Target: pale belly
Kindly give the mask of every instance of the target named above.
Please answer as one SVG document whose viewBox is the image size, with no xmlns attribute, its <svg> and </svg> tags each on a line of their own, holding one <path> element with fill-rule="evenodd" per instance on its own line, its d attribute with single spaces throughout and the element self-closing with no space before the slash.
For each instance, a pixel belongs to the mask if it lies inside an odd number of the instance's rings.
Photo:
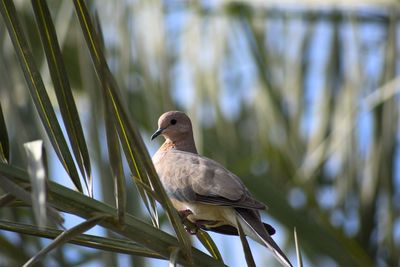
<svg viewBox="0 0 400 267">
<path fill-rule="evenodd" d="M 182 202 L 175 199 L 171 199 L 173 206 L 179 211 L 189 210 L 193 213 L 186 218 L 193 222 L 202 220 L 214 222 L 210 224 L 205 224 L 206 227 L 215 227 L 223 225 L 229 225 L 236 226 L 235 216 L 235 212 L 233 208 L 229 207 L 210 205 L 198 203 L 192 203 Z"/>
<path fill-rule="evenodd" d="M 217 227 L 223 225 L 229 225 L 233 226 L 237 229 L 237 220 L 238 220 L 245 234 L 260 244 L 265 246 L 264 242 L 255 232 L 240 216 L 236 216 L 236 213 L 234 209 L 230 207 L 208 205 L 206 204 L 193 203 L 181 202 L 175 199 L 171 199 L 173 206 L 179 211 L 189 210 L 193 213 L 187 217 L 190 221 L 194 223 L 202 220 L 212 221 L 214 223 L 208 224 L 202 224 L 208 228 L 212 228 Z"/>
</svg>

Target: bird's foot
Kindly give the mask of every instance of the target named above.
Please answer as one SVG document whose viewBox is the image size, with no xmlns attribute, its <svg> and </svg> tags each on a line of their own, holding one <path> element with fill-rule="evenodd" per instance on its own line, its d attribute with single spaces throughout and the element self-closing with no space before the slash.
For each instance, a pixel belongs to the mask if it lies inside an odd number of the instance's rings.
<svg viewBox="0 0 400 267">
<path fill-rule="evenodd" d="M 186 223 L 185 225 L 184 223 L 184 228 L 187 232 L 188 234 L 192 235 L 196 235 L 199 229 L 195 224 L 188 222 L 191 224 Z"/>
<path fill-rule="evenodd" d="M 186 219 L 189 215 L 193 214 L 191 210 L 189 209 L 185 209 L 187 210 L 179 210 L 178 212 L 180 216 L 182 219 Z"/>
<path fill-rule="evenodd" d="M 184 219 L 184 227 L 187 232 L 191 235 L 195 235 L 198 233 L 199 229 L 207 230 L 206 224 L 207 225 L 211 225 L 217 222 L 213 221 L 205 220 L 198 220 L 193 223 L 187 219 Z"/>
<path fill-rule="evenodd" d="M 198 228 L 196 224 L 192 222 L 188 219 L 188 216 L 193 214 L 193 212 L 189 209 L 185 209 L 187 210 L 178 210 L 178 215 L 179 213 L 180 217 L 182 220 L 183 225 L 186 231 L 191 235 L 196 235 L 198 231 Z"/>
</svg>

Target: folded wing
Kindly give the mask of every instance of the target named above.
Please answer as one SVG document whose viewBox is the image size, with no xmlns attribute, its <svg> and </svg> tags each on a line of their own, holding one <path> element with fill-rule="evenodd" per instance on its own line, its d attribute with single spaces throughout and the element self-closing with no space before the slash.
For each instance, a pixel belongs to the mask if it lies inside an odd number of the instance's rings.
<svg viewBox="0 0 400 267">
<path fill-rule="evenodd" d="M 154 162 L 157 172 L 160 177 L 169 196 L 181 201 L 206 203 L 213 205 L 228 206 L 253 209 L 264 209 L 265 205 L 254 199 L 240 179 L 240 178 L 225 168 L 220 164 L 212 160 L 197 154 L 176 150 L 170 150 L 159 156 Z"/>
</svg>

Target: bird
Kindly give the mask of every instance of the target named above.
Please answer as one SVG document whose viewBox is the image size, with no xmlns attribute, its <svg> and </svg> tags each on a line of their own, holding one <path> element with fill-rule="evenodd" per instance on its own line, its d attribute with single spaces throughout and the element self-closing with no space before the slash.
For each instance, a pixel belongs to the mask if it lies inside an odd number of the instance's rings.
<svg viewBox="0 0 400 267">
<path fill-rule="evenodd" d="M 195 144 L 191 120 L 183 111 L 168 111 L 160 116 L 158 122 L 158 128 L 151 137 L 151 141 L 161 135 L 166 139 L 152 158 L 153 164 L 167 194 L 178 213 L 201 229 L 229 235 L 238 235 L 238 222 L 246 235 L 269 249 L 280 263 L 286 267 L 293 267 L 290 261 L 271 236 L 276 232 L 273 227 L 261 221 L 260 210 L 266 209 L 265 205 L 254 198 L 239 177 L 217 162 L 213 160 L 198 154 Z"/>
</svg>

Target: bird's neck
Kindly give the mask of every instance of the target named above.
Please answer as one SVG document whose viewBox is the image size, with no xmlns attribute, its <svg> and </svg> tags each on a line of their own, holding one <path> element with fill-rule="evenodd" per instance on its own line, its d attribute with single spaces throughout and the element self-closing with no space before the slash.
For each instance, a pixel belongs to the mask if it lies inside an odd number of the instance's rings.
<svg viewBox="0 0 400 267">
<path fill-rule="evenodd" d="M 197 150 L 195 145 L 193 136 L 187 136 L 186 138 L 182 138 L 178 140 L 174 141 L 173 141 L 170 139 L 166 139 L 162 146 L 161 145 L 160 150 L 165 151 L 167 151 L 173 149 L 184 151 L 197 154 Z"/>
</svg>

